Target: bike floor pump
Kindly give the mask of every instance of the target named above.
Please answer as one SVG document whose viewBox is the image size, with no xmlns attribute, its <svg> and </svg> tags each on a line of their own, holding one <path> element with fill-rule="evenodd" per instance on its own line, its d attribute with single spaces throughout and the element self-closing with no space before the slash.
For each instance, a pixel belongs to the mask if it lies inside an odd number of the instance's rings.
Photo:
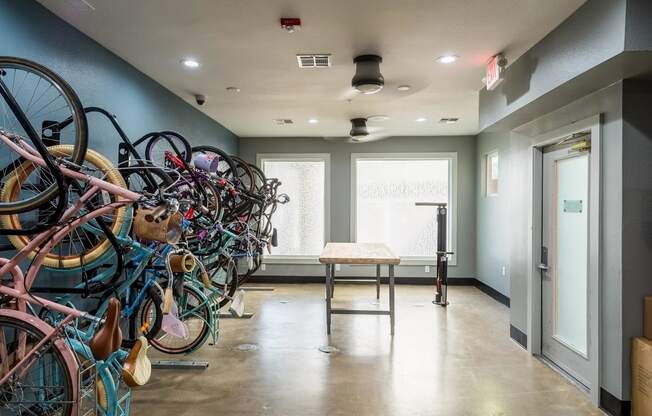
<svg viewBox="0 0 652 416">
<path fill-rule="evenodd" d="M 448 267 L 448 255 L 453 254 L 452 252 L 448 252 L 446 248 L 447 234 L 447 203 L 417 202 L 415 206 L 434 206 L 438 209 L 436 213 L 437 231 L 436 273 L 435 286 L 436 287 L 434 304 L 445 307 L 449 305 L 447 294 L 447 289 L 448 285 L 447 281 Z"/>
</svg>

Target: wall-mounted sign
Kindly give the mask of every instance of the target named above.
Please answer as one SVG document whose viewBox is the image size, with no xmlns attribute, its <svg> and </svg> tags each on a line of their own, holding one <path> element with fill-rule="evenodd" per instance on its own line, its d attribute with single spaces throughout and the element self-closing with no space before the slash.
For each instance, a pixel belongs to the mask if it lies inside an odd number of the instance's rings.
<svg viewBox="0 0 652 416">
<path fill-rule="evenodd" d="M 487 90 L 490 91 L 494 90 L 503 80 L 503 71 L 506 65 L 506 60 L 502 54 L 499 54 L 491 58 L 487 65 L 486 70 L 486 76 L 485 81 Z"/>
<path fill-rule="evenodd" d="M 563 211 L 567 213 L 581 213 L 583 209 L 583 201 L 581 200 L 563 200 Z"/>
</svg>

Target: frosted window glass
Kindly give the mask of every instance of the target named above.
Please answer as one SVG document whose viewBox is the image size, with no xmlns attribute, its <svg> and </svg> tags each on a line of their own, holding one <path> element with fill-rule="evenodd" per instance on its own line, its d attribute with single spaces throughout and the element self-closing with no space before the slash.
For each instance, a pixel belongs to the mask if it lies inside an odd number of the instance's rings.
<svg viewBox="0 0 652 416">
<path fill-rule="evenodd" d="M 415 202 L 450 202 L 449 197 L 450 193 L 449 184 L 450 160 L 370 160 L 358 159 L 356 163 L 356 241 L 361 242 L 384 242 L 397 254 L 403 257 L 434 257 L 436 250 L 436 213 L 434 208 L 416 207 Z M 449 236 L 451 214 L 449 210 Z M 447 245 L 450 249 L 450 238 Z"/>
<path fill-rule="evenodd" d="M 278 233 L 278 246 L 272 249 L 272 255 L 309 256 L 319 255 L 324 247 L 325 195 L 325 160 L 307 161 L 263 160 L 263 169 L 266 176 L 270 178 L 278 178 L 282 183 L 279 191 L 290 195 L 290 202 L 284 205 L 280 205 L 272 217 L 272 222 Z"/>
<path fill-rule="evenodd" d="M 555 221 L 556 236 L 554 253 L 556 257 L 554 261 L 555 305 L 555 336 L 585 355 L 588 350 L 588 298 L 587 286 L 588 282 L 588 215 L 589 159 L 588 154 L 557 161 L 557 188 Z"/>
<path fill-rule="evenodd" d="M 486 158 L 486 196 L 493 196 L 498 194 L 499 168 L 499 157 L 497 151 L 487 155 Z"/>
</svg>

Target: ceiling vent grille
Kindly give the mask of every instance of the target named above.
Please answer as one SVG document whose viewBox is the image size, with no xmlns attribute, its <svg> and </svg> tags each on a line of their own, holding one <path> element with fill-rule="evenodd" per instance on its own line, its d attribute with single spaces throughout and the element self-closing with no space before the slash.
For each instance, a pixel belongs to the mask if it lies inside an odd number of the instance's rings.
<svg viewBox="0 0 652 416">
<path fill-rule="evenodd" d="M 284 119 L 280 118 L 282 119 L 274 119 L 274 123 L 278 125 L 289 125 L 293 124 L 293 120 L 291 119 Z"/>
<path fill-rule="evenodd" d="M 331 54 L 297 54 L 297 61 L 300 68 L 325 68 L 331 66 Z"/>
</svg>

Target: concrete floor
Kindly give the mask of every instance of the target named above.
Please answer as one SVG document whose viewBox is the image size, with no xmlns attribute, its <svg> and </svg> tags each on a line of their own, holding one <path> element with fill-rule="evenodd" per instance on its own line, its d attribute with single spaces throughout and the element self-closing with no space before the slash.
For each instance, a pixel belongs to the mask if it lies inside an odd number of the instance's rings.
<svg viewBox="0 0 652 416">
<path fill-rule="evenodd" d="M 451 287 L 449 292 L 452 305 L 446 310 L 431 304 L 432 289 L 424 286 L 397 286 L 397 311 L 396 336 L 390 337 L 388 316 L 333 316 L 333 329 L 330 338 L 326 336 L 323 285 L 276 285 L 274 292 L 247 292 L 247 310 L 256 314 L 251 320 L 222 319 L 219 344 L 215 346 L 206 345 L 187 359 L 205 359 L 211 363 L 207 370 L 155 370 L 148 385 L 133 392 L 133 415 L 221 415 L 238 416 L 269 415 L 307 416 L 328 415 L 434 415 L 471 416 L 602 415 L 581 392 L 559 375 L 528 354 L 509 338 L 509 310 L 473 287 Z M 375 290 L 373 286 L 337 285 L 334 305 L 375 308 Z M 334 345 L 340 352 L 328 354 L 319 351 L 319 346 Z M 257 350 L 240 352 L 236 347 L 241 344 L 256 344 Z M 159 359 L 163 355 L 152 352 L 151 356 Z M 386 287 L 381 299 L 387 300 Z"/>
</svg>

